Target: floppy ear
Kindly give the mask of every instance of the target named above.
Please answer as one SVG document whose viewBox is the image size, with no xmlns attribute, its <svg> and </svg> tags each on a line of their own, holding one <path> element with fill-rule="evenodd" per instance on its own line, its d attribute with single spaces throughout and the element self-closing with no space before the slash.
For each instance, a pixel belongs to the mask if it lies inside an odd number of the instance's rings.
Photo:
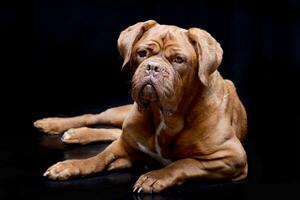
<svg viewBox="0 0 300 200">
<path fill-rule="evenodd" d="M 123 57 L 124 61 L 122 67 L 122 68 L 129 62 L 131 57 L 132 49 L 134 45 L 142 36 L 144 32 L 145 32 L 157 24 L 157 22 L 153 20 L 147 20 L 149 21 L 141 22 L 140 22 L 128 27 L 128 28 L 121 32 L 119 37 L 118 40 L 118 49 L 121 56 Z"/>
<path fill-rule="evenodd" d="M 193 45 L 196 50 L 196 51 L 198 58 L 198 74 L 199 78 L 204 85 L 207 86 L 209 85 L 209 76 L 215 71 L 216 71 L 222 60 L 223 51 L 220 45 L 209 33 L 204 30 L 197 28 L 192 28 L 188 30 L 188 36 Z"/>
</svg>

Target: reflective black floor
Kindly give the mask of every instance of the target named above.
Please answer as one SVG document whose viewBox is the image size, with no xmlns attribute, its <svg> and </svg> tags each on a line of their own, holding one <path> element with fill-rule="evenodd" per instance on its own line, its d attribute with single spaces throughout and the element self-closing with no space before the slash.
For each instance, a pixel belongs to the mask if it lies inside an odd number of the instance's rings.
<svg viewBox="0 0 300 200">
<path fill-rule="evenodd" d="M 88 177 L 64 181 L 52 181 L 47 179 L 42 176 L 43 172 L 51 165 L 62 160 L 76 158 L 85 158 L 96 154 L 102 151 L 109 144 L 96 143 L 83 146 L 79 145 L 65 145 L 60 140 L 60 136 L 49 136 L 39 132 L 32 127 L 19 132 L 18 129 L 7 132 L 8 137 L 5 137 L 1 144 L 0 187 L 0 199 L 24 198 L 41 199 L 92 199 L 163 199 L 211 199 L 256 199 L 263 195 L 268 196 L 279 190 L 279 191 L 290 187 L 286 185 L 262 184 L 255 181 L 260 172 L 259 167 L 255 166 L 260 161 L 255 156 L 250 147 L 246 146 L 249 162 L 249 176 L 247 180 L 235 183 L 221 182 L 208 182 L 198 181 L 188 183 L 160 194 L 146 195 L 137 195 L 132 193 L 132 186 L 140 175 L 150 170 L 146 167 L 142 165 L 138 167 L 128 170 L 110 173 L 100 173 Z M 283 192 L 284 196 L 291 194 Z M 255 164 L 253 166 L 253 159 Z"/>
</svg>

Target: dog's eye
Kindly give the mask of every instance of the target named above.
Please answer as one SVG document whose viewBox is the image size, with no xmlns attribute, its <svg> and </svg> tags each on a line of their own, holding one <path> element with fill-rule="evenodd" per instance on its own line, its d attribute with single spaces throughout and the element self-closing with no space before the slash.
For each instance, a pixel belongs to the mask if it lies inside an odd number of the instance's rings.
<svg viewBox="0 0 300 200">
<path fill-rule="evenodd" d="M 181 63 L 185 62 L 185 59 L 181 56 L 176 56 L 174 60 L 172 61 L 179 64 L 183 64 Z"/>
<path fill-rule="evenodd" d="M 145 50 L 139 50 L 138 52 L 137 50 L 137 55 L 142 58 L 147 56 L 147 51 Z"/>
</svg>

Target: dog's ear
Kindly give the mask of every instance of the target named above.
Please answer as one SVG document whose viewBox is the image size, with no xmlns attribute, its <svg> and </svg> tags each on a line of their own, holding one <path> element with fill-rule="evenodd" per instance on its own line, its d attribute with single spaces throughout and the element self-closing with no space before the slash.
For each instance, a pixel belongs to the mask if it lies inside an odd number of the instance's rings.
<svg viewBox="0 0 300 200">
<path fill-rule="evenodd" d="M 129 27 L 120 33 L 120 35 L 118 39 L 118 49 L 121 56 L 123 57 L 124 61 L 122 67 L 122 68 L 129 62 L 131 57 L 132 49 L 134 45 L 142 36 L 144 32 L 145 32 L 157 24 L 157 22 L 153 20 L 147 20 L 149 21 L 141 22 L 137 23 Z"/>
<path fill-rule="evenodd" d="M 187 33 L 189 38 L 195 49 L 198 57 L 198 75 L 201 82 L 206 86 L 208 87 L 210 78 L 208 77 L 215 71 L 216 71 L 222 60 L 223 51 L 220 45 L 209 33 L 204 30 L 197 28 L 190 28 Z"/>
</svg>

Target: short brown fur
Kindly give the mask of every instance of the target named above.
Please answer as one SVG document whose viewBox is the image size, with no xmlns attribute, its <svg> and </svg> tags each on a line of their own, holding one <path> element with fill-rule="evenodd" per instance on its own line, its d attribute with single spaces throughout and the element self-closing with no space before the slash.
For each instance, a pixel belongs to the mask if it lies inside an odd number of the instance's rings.
<svg viewBox="0 0 300 200">
<path fill-rule="evenodd" d="M 128 67 L 133 71 L 132 90 L 133 104 L 110 109 L 97 115 L 86 115 L 70 118 L 48 118 L 36 121 L 34 125 L 41 130 L 50 134 L 57 134 L 65 132 L 61 140 L 67 143 L 79 143 L 84 144 L 96 141 L 113 141 L 104 151 L 93 157 L 81 160 L 69 160 L 57 163 L 48 169 L 44 175 L 52 179 L 64 180 L 106 170 L 112 170 L 128 168 L 138 162 L 144 162 L 145 154 L 166 166 L 162 168 L 151 171 L 141 176 L 134 185 L 133 191 L 147 193 L 158 192 L 193 179 L 224 179 L 234 181 L 244 179 L 247 175 L 247 157 L 241 142 L 245 137 L 247 130 L 247 118 L 245 110 L 237 94 L 233 83 L 228 80 L 224 80 L 217 70 L 221 62 L 223 52 L 219 43 L 207 32 L 198 28 L 184 29 L 175 26 L 161 25 L 153 20 L 140 22 L 128 28 L 121 33 L 117 43 L 121 55 L 124 59 L 123 67 Z M 100 123 L 113 125 L 120 128 L 108 129 L 79 128 Z"/>
</svg>

